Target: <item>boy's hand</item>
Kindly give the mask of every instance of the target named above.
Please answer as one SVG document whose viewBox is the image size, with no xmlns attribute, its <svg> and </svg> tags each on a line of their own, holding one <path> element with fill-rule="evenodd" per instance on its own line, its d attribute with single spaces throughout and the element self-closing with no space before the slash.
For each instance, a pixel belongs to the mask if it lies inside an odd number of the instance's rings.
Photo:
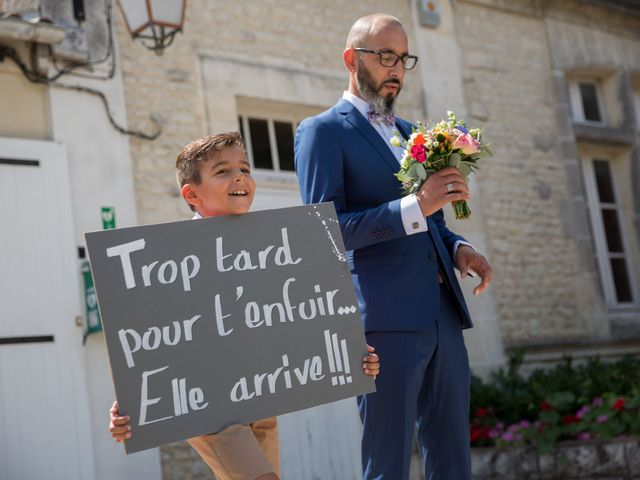
<svg viewBox="0 0 640 480">
<path fill-rule="evenodd" d="M 121 442 L 131 437 L 130 416 L 120 416 L 119 411 L 119 407 L 117 401 L 114 402 L 110 410 L 110 419 L 109 430 L 112 436 L 117 442 Z"/>
<path fill-rule="evenodd" d="M 367 345 L 369 354 L 363 357 L 363 369 L 365 374 L 371 376 L 375 379 L 379 373 L 380 369 L 380 363 L 378 355 L 374 353 L 375 349 L 371 346 Z"/>
</svg>

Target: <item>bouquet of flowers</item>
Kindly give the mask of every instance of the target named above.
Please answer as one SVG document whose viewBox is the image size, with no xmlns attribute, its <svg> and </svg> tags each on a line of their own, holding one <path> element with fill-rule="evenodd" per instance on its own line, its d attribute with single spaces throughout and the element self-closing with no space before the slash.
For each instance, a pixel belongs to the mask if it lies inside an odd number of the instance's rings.
<svg viewBox="0 0 640 480">
<path fill-rule="evenodd" d="M 418 122 L 417 127 L 413 127 L 410 137 L 406 141 L 396 130 L 390 141 L 392 145 L 405 148 L 400 170 L 396 175 L 402 184 L 405 194 L 416 193 L 428 177 L 433 173 L 449 166 L 457 168 L 468 181 L 468 176 L 478 168 L 477 161 L 481 158 L 493 155 L 488 145 L 482 141 L 482 130 L 478 128 L 469 129 L 462 120 L 457 120 L 453 112 L 447 111 L 448 121 L 441 121 L 432 125 L 428 125 Z M 455 212 L 456 219 L 468 219 L 471 213 L 466 201 L 451 202 Z"/>
</svg>

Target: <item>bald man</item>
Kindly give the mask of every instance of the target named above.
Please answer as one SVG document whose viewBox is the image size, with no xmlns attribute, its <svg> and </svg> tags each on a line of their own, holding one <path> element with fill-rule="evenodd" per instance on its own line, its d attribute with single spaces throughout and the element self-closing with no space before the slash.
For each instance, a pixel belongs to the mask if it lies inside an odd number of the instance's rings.
<svg viewBox="0 0 640 480">
<path fill-rule="evenodd" d="M 368 342 L 381 355 L 382 369 L 376 381 L 377 392 L 358 398 L 358 405 L 363 426 L 362 447 L 363 474 L 365 479 L 408 479 L 414 432 L 416 427 L 419 445 L 424 458 L 426 479 L 470 480 L 469 425 L 469 363 L 461 329 L 473 326 L 453 268 L 458 268 L 463 279 L 471 269 L 482 278 L 474 293 L 479 294 L 490 284 L 492 268 L 462 237 L 447 229 L 441 208 L 453 201 L 469 199 L 469 189 L 459 171 L 451 167 L 432 175 L 416 195 L 402 196 L 400 185 L 394 175 L 399 169 L 402 150 L 389 144 L 394 128 L 407 138 L 411 131 L 411 124 L 394 116 L 394 105 L 403 85 L 405 71 L 414 68 L 418 58 L 409 54 L 407 35 L 400 21 L 392 16 L 376 14 L 357 19 L 349 33 L 343 57 L 349 76 L 348 89 L 334 107 L 301 123 L 295 138 L 295 160 L 302 198 L 305 203 L 334 202 L 348 254 L 351 271 Z"/>
</svg>

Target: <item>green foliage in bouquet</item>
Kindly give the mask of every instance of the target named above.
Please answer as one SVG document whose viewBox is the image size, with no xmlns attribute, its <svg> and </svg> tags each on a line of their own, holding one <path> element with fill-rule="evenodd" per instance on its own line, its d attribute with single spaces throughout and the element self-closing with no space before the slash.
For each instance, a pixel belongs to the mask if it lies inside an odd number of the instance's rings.
<svg viewBox="0 0 640 480">
<path fill-rule="evenodd" d="M 470 175 L 478 169 L 477 163 L 479 159 L 493 155 L 488 144 L 483 142 L 481 128 L 468 129 L 465 123 L 461 120 L 456 119 L 455 114 L 449 110 L 448 119 L 429 126 L 417 121 L 417 128 L 413 127 L 409 139 L 405 140 L 399 132 L 395 131 L 390 143 L 395 146 L 404 148 L 403 156 L 400 170 L 395 175 L 402 184 L 404 194 L 411 194 L 416 193 L 431 174 L 449 166 L 457 168 L 467 180 Z M 451 202 L 457 219 L 468 219 L 471 213 L 465 201 Z"/>
</svg>

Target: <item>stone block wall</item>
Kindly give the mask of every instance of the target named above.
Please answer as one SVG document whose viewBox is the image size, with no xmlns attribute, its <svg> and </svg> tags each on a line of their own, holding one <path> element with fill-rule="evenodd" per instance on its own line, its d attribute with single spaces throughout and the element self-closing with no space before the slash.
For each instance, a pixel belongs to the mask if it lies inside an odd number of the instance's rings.
<svg viewBox="0 0 640 480">
<path fill-rule="evenodd" d="M 129 127 L 149 131 L 155 130 L 150 115 L 163 126 L 163 133 L 157 140 L 150 142 L 134 138 L 130 141 L 137 196 L 138 217 L 142 224 L 187 218 L 190 212 L 178 195 L 174 177 L 174 161 L 180 149 L 192 140 L 209 133 L 208 124 L 237 125 L 236 119 L 225 106 L 227 92 L 205 89 L 201 59 L 227 59 L 253 65 L 270 64 L 286 64 L 300 70 L 327 72 L 327 77 L 344 76 L 341 88 L 330 87 L 336 92 L 329 106 L 324 100 L 315 104 L 328 107 L 334 104 L 347 86 L 348 77 L 342 63 L 342 54 L 350 25 L 360 16 L 375 12 L 389 12 L 399 17 L 405 23 L 411 37 L 411 18 L 409 3 L 405 1 L 385 2 L 380 0 L 350 3 L 348 8 L 338 0 L 324 2 L 280 0 L 222 2 L 210 0 L 188 3 L 184 30 L 162 56 L 157 56 L 129 38 L 120 15 L 116 15 Z M 407 79 L 400 109 L 413 110 L 416 105 L 422 105 L 418 75 L 413 80 Z M 207 111 L 207 105 L 215 105 L 217 94 L 222 99 L 221 108 Z M 265 75 L 251 79 L 259 86 L 268 80 Z M 222 120 L 211 118 L 224 115 Z"/>
<path fill-rule="evenodd" d="M 514 448 L 502 450 L 486 448 L 472 449 L 472 467 L 474 480 L 586 480 L 605 479 L 628 480 L 640 478 L 640 441 L 636 438 L 622 438 L 611 442 L 563 443 L 558 445 L 551 454 L 539 454 L 534 448 Z"/>
<path fill-rule="evenodd" d="M 603 311 L 603 304 L 575 142 L 572 129 L 563 68 L 579 62 L 606 62 L 636 69 L 640 53 L 640 16 L 629 15 L 593 2 L 556 2 L 481 0 L 456 0 L 454 4 L 457 36 L 462 58 L 465 90 L 471 123 L 483 124 L 496 156 L 484 161 L 478 176 L 487 236 L 494 269 L 494 281 L 502 334 L 506 346 L 599 341 L 609 338 L 609 323 Z M 632 25 L 637 34 L 630 34 Z"/>
</svg>

